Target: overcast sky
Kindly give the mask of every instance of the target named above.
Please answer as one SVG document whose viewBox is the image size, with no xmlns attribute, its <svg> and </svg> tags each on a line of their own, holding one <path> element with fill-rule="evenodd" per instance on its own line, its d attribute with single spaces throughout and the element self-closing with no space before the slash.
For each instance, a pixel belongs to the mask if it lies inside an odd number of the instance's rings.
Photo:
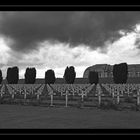
<svg viewBox="0 0 140 140">
<path fill-rule="evenodd" d="M 46 70 L 51 69 L 55 70 L 56 77 L 63 77 L 64 71 L 66 67 L 71 65 L 75 67 L 77 77 L 83 77 L 84 70 L 88 67 L 97 64 L 104 64 L 102 63 L 111 64 L 126 62 L 129 64 L 140 64 L 140 12 L 131 12 L 119 11 L 113 12 L 109 11 L 101 12 L 59 12 L 53 12 L 0 12 L 0 69 L 2 69 L 3 75 L 5 78 L 7 67 L 12 66 L 18 66 L 20 71 L 20 78 L 24 78 L 25 69 L 28 67 L 36 67 L 37 71 L 37 78 L 44 78 L 45 72 Z"/>
</svg>

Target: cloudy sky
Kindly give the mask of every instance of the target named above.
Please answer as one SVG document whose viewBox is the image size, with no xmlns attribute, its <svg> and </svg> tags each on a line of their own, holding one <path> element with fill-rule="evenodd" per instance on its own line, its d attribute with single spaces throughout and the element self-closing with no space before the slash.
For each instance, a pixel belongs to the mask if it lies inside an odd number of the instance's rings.
<svg viewBox="0 0 140 140">
<path fill-rule="evenodd" d="M 77 77 L 82 77 L 85 69 L 89 66 L 96 64 L 104 64 L 102 63 L 113 64 L 122 62 L 126 62 L 129 64 L 136 64 L 140 63 L 140 12 L 113 11 L 83 12 L 85 11 L 77 12 L 73 11 L 69 12 L 61 12 L 63 11 L 55 12 L 10 12 L 0 12 L 0 68 L 5 78 L 7 67 L 12 66 L 18 66 L 20 71 L 20 78 L 24 78 L 25 69 L 28 67 L 36 67 L 37 71 L 37 78 L 44 78 L 45 71 L 49 69 L 54 69 L 56 77 L 63 77 L 64 71 L 67 66 L 75 66 Z"/>
</svg>

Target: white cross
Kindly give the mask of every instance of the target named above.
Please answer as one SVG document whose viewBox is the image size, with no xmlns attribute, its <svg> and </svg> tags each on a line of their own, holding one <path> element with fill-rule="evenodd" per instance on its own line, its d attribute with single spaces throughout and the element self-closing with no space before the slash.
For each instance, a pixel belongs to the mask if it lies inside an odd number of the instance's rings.
<svg viewBox="0 0 140 140">
<path fill-rule="evenodd" d="M 24 88 L 24 99 L 28 98 L 27 97 L 27 91 L 25 86 Z"/>
<path fill-rule="evenodd" d="M 39 98 L 44 88 L 44 83 L 38 90 L 36 94 L 37 94 L 37 100 L 39 100 Z"/>
<path fill-rule="evenodd" d="M 129 97 L 130 91 L 129 86 L 128 84 L 127 91 Z"/>
<path fill-rule="evenodd" d="M 66 103 L 65 101 L 65 107 L 68 107 L 68 95 L 70 95 L 67 89 L 65 94 L 64 92 L 63 95 L 65 95 L 65 99 Z"/>
<path fill-rule="evenodd" d="M 53 96 L 56 95 L 53 91 L 52 89 L 49 93 L 49 94 L 51 98 L 51 105 L 49 106 L 53 106 Z"/>
<path fill-rule="evenodd" d="M 5 95 L 5 85 L 2 85 L 0 93 L 0 94 L 2 98 L 4 93 Z"/>
<path fill-rule="evenodd" d="M 81 95 L 82 101 L 83 103 L 84 100 L 84 96 L 88 96 L 87 95 L 82 89 L 81 92 L 79 95 Z"/>
<path fill-rule="evenodd" d="M 15 93 L 13 89 L 12 90 L 11 85 L 7 85 L 8 90 L 11 95 L 12 95 L 12 99 L 14 99 L 14 95 Z"/>
<path fill-rule="evenodd" d="M 117 92 L 117 104 L 119 104 L 120 100 L 120 98 L 119 89 Z"/>
<path fill-rule="evenodd" d="M 115 93 L 115 90 L 113 86 L 112 91 L 112 98 L 114 99 L 115 94 L 114 96 Z"/>
<path fill-rule="evenodd" d="M 96 88 L 96 89 L 98 93 L 97 92 L 98 100 L 99 106 L 101 104 L 101 100 L 102 92 L 100 85 L 98 84 Z"/>
<path fill-rule="evenodd" d="M 140 103 L 140 89 L 138 89 L 137 94 L 137 105 L 139 105 Z"/>
</svg>

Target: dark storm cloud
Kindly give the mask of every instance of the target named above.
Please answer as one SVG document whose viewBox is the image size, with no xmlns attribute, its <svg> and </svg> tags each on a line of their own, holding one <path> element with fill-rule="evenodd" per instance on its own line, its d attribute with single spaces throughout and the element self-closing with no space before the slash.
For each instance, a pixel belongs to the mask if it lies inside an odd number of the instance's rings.
<svg viewBox="0 0 140 140">
<path fill-rule="evenodd" d="M 57 41 L 66 43 L 70 43 L 72 46 L 82 44 L 89 45 L 91 48 L 102 47 L 107 40 L 114 41 L 120 37 L 118 31 L 123 29 L 127 31 L 132 29 L 133 26 L 140 21 L 140 12 L 109 12 L 2 12 L 0 20 L 0 32 L 3 36 L 11 38 L 15 42 L 11 46 L 13 50 L 20 51 L 27 51 L 38 48 L 37 47 L 36 43 L 46 40 L 49 40 L 53 42 Z"/>
</svg>

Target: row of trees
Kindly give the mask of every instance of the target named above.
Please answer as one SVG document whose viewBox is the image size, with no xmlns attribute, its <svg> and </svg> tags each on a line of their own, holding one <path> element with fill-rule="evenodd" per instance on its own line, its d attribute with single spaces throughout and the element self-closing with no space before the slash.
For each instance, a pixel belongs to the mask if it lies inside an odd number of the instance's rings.
<svg viewBox="0 0 140 140">
<path fill-rule="evenodd" d="M 113 67 L 113 77 L 114 83 L 118 84 L 122 84 L 127 82 L 128 74 L 128 67 L 127 63 L 121 63 L 119 64 L 115 64 Z M 7 74 L 6 79 L 9 85 L 10 84 L 17 84 L 19 79 L 19 71 L 18 67 L 11 67 L 7 69 Z M 68 67 L 68 65 L 65 70 L 63 78 L 64 78 L 66 83 L 69 84 L 73 84 L 75 80 L 76 76 L 75 68 L 72 66 Z M 34 68 L 27 68 L 25 72 L 25 84 L 34 84 L 36 80 L 36 69 Z M 56 80 L 55 73 L 52 69 L 50 69 L 45 72 L 45 84 L 54 84 Z M 95 83 L 94 84 L 100 83 L 99 82 L 98 72 L 94 71 L 90 71 L 88 77 L 89 83 L 91 84 Z M 2 75 L 2 71 L 0 69 L 0 84 L 1 84 L 3 79 Z"/>
<path fill-rule="evenodd" d="M 9 85 L 10 84 L 17 84 L 19 79 L 19 71 L 18 67 L 9 67 L 7 70 L 7 74 L 6 79 Z M 75 80 L 76 76 L 75 68 L 72 66 L 68 67 L 65 70 L 64 76 L 65 82 L 69 84 L 73 84 Z M 36 80 L 36 70 L 33 66 L 33 68 L 27 68 L 24 75 L 25 79 L 25 82 L 23 83 L 28 84 L 34 84 Z M 56 80 L 55 73 L 52 69 L 50 69 L 46 71 L 45 74 L 45 84 L 54 84 Z M 0 84 L 1 84 L 3 79 L 2 75 L 2 71 L 0 69 Z"/>
</svg>

